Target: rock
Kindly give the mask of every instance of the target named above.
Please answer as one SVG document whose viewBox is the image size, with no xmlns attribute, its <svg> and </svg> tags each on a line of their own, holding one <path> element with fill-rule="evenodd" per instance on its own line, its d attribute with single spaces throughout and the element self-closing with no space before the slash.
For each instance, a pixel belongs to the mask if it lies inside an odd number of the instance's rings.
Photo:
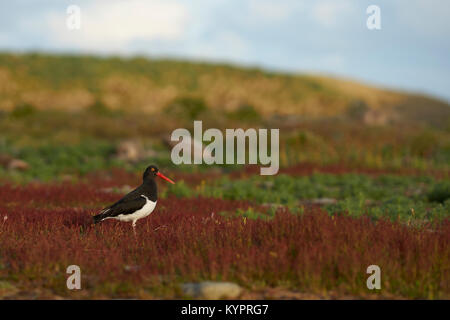
<svg viewBox="0 0 450 320">
<path fill-rule="evenodd" d="M 186 283 L 182 285 L 182 289 L 184 294 L 191 296 L 195 298 L 215 300 L 220 299 L 234 299 L 238 297 L 242 292 L 242 288 L 238 285 L 234 283 L 228 282 L 218 282 L 206 281 L 199 283 Z"/>
<path fill-rule="evenodd" d="M 136 265 L 125 265 L 124 268 L 125 271 L 130 272 L 138 272 L 141 268 L 140 266 Z"/>
<path fill-rule="evenodd" d="M 329 204 L 333 204 L 337 203 L 337 200 L 332 198 L 321 198 L 317 199 L 313 199 L 312 202 L 314 204 L 325 205 Z"/>
<path fill-rule="evenodd" d="M 8 167 L 8 169 L 12 170 L 16 170 L 25 171 L 29 169 L 29 164 L 26 162 L 22 160 L 18 159 L 13 159 L 9 162 Z"/>
<path fill-rule="evenodd" d="M 323 205 L 336 204 L 337 202 L 337 200 L 332 198 L 316 198 L 318 199 L 313 199 L 300 201 L 300 204 L 313 205 Z"/>
<path fill-rule="evenodd" d="M 275 184 L 274 183 L 273 181 L 265 181 L 261 183 L 260 186 L 264 189 L 265 189 L 269 190 L 273 188 Z"/>
<path fill-rule="evenodd" d="M 13 157 L 7 154 L 0 154 L 0 165 L 5 168 L 11 170 L 20 170 L 24 171 L 29 169 L 29 164 L 26 162 L 22 160 L 13 158 Z"/>
<path fill-rule="evenodd" d="M 126 194 L 132 191 L 134 189 L 130 186 L 128 185 L 124 185 L 120 187 L 118 187 L 102 188 L 101 190 L 104 192 L 109 193 L 113 193 Z"/>
<path fill-rule="evenodd" d="M 60 180 L 65 182 L 69 182 L 73 181 L 75 177 L 72 175 L 68 174 L 64 174 L 60 176 Z"/>
<path fill-rule="evenodd" d="M 119 143 L 116 149 L 116 155 L 119 160 L 130 162 L 137 162 L 146 158 L 149 158 L 157 156 L 157 152 L 149 147 L 144 148 L 141 143 L 131 140 L 126 140 L 128 141 L 123 141 Z"/>
<path fill-rule="evenodd" d="M 363 121 L 364 124 L 369 125 L 383 126 L 387 124 L 390 120 L 389 116 L 386 113 L 379 110 L 374 110 L 372 109 L 370 110 L 364 114 Z"/>
<path fill-rule="evenodd" d="M 140 158 L 141 152 L 141 148 L 139 144 L 133 141 L 123 141 L 118 144 L 116 152 L 117 154 L 117 158 L 121 160 L 128 161 L 138 161 Z"/>
<path fill-rule="evenodd" d="M 198 152 L 202 154 L 204 162 L 206 160 L 213 161 L 214 159 L 213 155 L 211 150 L 204 149 L 205 145 L 202 141 L 196 140 L 189 135 L 185 135 L 183 136 L 182 137 L 182 141 L 172 141 L 167 137 L 163 137 L 162 140 L 163 144 L 170 149 L 173 149 L 177 144 L 180 148 L 191 149 L 193 153 L 194 154 Z"/>
</svg>

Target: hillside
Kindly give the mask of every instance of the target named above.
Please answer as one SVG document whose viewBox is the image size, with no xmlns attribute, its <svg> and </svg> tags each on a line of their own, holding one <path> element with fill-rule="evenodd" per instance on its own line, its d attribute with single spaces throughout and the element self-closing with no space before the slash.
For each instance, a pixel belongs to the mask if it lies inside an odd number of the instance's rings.
<svg viewBox="0 0 450 320">
<path fill-rule="evenodd" d="M 313 76 L 275 73 L 257 69 L 246 69 L 225 65 L 219 65 L 168 60 L 151 60 L 140 57 L 129 58 L 81 56 L 32 54 L 17 54 L 1 53 L 0 58 L 0 110 L 11 111 L 24 105 L 40 110 L 53 110 L 78 111 L 93 108 L 126 112 L 137 112 L 158 113 L 174 102 L 194 99 L 209 109 L 230 112 L 251 108 L 264 117 L 276 115 L 296 115 L 306 118 L 316 118 L 344 116 L 361 120 L 367 124 L 383 124 L 400 120 L 415 121 L 445 128 L 449 124 L 450 108 L 448 104 L 431 98 L 380 89 L 349 81 Z"/>
<path fill-rule="evenodd" d="M 84 174 L 105 168 L 122 167 L 137 171 L 150 161 L 174 167 L 170 159 L 170 133 L 177 128 L 192 128 L 194 119 L 202 119 L 205 128 L 280 128 L 280 166 L 285 167 L 308 163 L 394 170 L 441 170 L 448 172 L 450 160 L 450 107 L 446 103 L 427 97 L 379 89 L 346 80 L 314 76 L 283 74 L 233 66 L 138 58 L 104 58 L 88 56 L 61 56 L 37 54 L 0 54 L 0 174 L 0 179 L 48 179 L 69 174 Z M 130 144 L 135 146 L 137 156 L 130 160 L 121 156 L 122 149 Z M 28 168 L 23 175 L 17 168 Z"/>
</svg>

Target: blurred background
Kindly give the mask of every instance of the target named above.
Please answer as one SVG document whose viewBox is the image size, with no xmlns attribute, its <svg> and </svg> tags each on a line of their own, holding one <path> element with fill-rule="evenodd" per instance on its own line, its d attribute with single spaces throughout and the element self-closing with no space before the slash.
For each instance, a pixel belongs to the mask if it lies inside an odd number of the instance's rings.
<svg viewBox="0 0 450 320">
<path fill-rule="evenodd" d="M 176 127 L 192 128 L 194 119 L 204 121 L 204 128 L 280 128 L 280 161 L 283 168 L 310 163 L 321 166 L 331 165 L 392 170 L 448 171 L 450 160 L 450 63 L 448 57 L 450 46 L 450 3 L 446 1 L 307 1 L 250 1 L 186 1 L 132 0 L 128 1 L 16 1 L 0 3 L 0 178 L 19 181 L 59 179 L 74 179 L 90 172 L 118 167 L 137 172 L 150 162 L 166 167 L 174 167 L 170 160 L 170 134 Z M 365 11 L 372 3 L 380 7 L 381 30 L 369 30 L 366 23 L 370 15 Z M 80 29 L 68 29 L 67 22 L 73 12 L 66 12 L 71 4 L 80 7 Z M 176 169 L 189 171 L 204 170 L 204 166 L 181 166 Z M 220 170 L 238 169 L 225 167 Z"/>
</svg>

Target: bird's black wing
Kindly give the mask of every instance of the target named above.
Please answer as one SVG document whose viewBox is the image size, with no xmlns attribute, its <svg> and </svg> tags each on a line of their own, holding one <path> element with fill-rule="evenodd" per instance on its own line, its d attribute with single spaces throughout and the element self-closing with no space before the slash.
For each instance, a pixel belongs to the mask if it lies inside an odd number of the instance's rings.
<svg viewBox="0 0 450 320">
<path fill-rule="evenodd" d="M 140 188 L 138 188 L 128 194 L 118 201 L 110 206 L 105 208 L 101 211 L 95 217 L 94 215 L 94 220 L 97 222 L 109 217 L 115 217 L 122 214 L 126 215 L 127 214 L 131 214 L 140 209 L 145 205 L 147 200 L 142 195 Z"/>
<path fill-rule="evenodd" d="M 102 218 L 110 217 L 114 217 L 123 214 L 123 215 L 130 214 L 131 214 L 140 209 L 146 204 L 146 199 L 141 196 L 138 198 L 125 201 L 120 201 L 113 205 L 107 208 L 103 209 L 100 213 L 101 216 L 102 214 Z"/>
</svg>

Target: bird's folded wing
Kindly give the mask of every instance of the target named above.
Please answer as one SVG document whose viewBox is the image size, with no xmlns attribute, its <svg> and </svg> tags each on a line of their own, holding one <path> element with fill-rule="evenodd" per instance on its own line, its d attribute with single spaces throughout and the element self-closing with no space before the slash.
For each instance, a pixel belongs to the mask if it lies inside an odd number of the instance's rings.
<svg viewBox="0 0 450 320">
<path fill-rule="evenodd" d="M 108 217 L 114 217 L 123 214 L 123 215 L 130 214 L 131 214 L 142 208 L 146 203 L 146 199 L 141 196 L 136 198 L 130 199 L 123 199 L 120 201 L 116 203 L 111 206 L 104 209 L 99 213 Z"/>
</svg>

